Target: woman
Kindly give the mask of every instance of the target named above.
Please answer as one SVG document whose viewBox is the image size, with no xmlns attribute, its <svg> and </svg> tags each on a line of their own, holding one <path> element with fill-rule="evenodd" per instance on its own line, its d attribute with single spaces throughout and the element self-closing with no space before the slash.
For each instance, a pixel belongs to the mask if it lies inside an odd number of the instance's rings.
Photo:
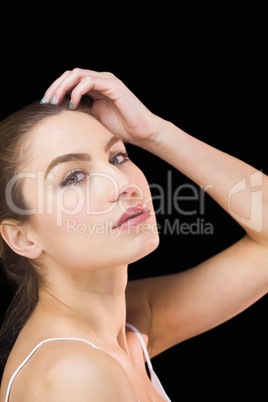
<svg viewBox="0 0 268 402">
<path fill-rule="evenodd" d="M 154 115 L 112 74 L 76 69 L 66 72 L 52 84 L 39 105 L 32 105 L 2 123 L 0 141 L 5 142 L 5 155 L 1 155 L 2 188 L 6 188 L 5 195 L 1 201 L 1 232 L 6 266 L 20 284 L 20 290 L 9 318 L 2 333 L 2 338 L 7 339 L 12 324 L 20 331 L 6 364 L 1 387 L 0 401 L 108 401 L 161 401 L 169 399 L 152 369 L 148 355 L 153 357 L 176 344 L 216 326 L 234 316 L 266 294 L 268 281 L 267 177 L 252 167 L 195 139 L 170 123 Z M 127 286 L 127 265 L 153 251 L 158 246 L 158 234 L 149 187 L 141 171 L 129 160 L 124 145 L 126 141 L 153 153 L 166 161 L 205 189 L 246 231 L 245 237 L 229 248 L 192 269 L 169 276 L 131 281 Z M 90 109 L 80 104 L 83 95 L 88 95 L 93 101 Z M 150 380 L 143 365 L 146 359 L 152 375 Z"/>
</svg>

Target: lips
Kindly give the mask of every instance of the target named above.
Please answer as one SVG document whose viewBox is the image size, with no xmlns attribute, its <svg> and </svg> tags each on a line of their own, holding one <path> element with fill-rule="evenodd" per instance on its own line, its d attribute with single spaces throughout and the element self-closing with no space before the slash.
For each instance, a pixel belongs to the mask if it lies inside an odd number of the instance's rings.
<svg viewBox="0 0 268 402">
<path fill-rule="evenodd" d="M 129 228 L 134 227 L 140 224 L 150 218 L 151 214 L 149 208 L 144 204 L 138 204 L 137 206 L 129 208 L 125 211 L 113 227 L 113 229 L 119 228 L 117 229 L 125 230 Z"/>
</svg>

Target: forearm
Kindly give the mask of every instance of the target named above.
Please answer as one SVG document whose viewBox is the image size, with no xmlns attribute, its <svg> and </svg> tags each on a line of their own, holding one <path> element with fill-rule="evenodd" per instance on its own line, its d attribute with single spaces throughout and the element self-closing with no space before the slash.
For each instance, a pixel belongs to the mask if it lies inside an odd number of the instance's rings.
<svg viewBox="0 0 268 402">
<path fill-rule="evenodd" d="M 143 148 L 158 156 L 176 168 L 196 183 L 204 188 L 207 193 L 214 198 L 216 202 L 230 214 L 248 233 L 255 240 L 266 245 L 268 241 L 267 211 L 268 207 L 267 202 L 267 177 L 251 166 L 238 159 L 216 149 L 198 140 L 184 132 L 172 124 L 163 120 L 159 120 L 157 135 L 153 137 L 154 139 L 143 144 Z"/>
</svg>

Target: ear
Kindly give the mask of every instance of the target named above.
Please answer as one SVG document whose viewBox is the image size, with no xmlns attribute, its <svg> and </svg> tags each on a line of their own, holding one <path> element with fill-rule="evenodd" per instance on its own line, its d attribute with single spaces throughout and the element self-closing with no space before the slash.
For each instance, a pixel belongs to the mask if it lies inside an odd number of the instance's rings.
<svg viewBox="0 0 268 402">
<path fill-rule="evenodd" d="M 5 241 L 14 252 L 25 257 L 32 259 L 37 259 L 41 254 L 43 250 L 42 249 L 37 242 L 35 242 L 34 238 L 31 238 L 31 235 L 28 233 L 27 228 L 10 221 L 8 222 L 4 221 L 0 226 L 0 231 L 2 236 Z"/>
</svg>

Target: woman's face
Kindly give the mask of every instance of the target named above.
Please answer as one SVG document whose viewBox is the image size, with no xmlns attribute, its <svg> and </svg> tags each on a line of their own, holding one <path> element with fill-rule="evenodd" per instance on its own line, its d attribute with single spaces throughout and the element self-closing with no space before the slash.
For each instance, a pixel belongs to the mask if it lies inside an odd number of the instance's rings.
<svg viewBox="0 0 268 402">
<path fill-rule="evenodd" d="M 149 187 L 143 173 L 128 159 L 124 144 L 93 117 L 81 112 L 65 111 L 58 115 L 49 118 L 37 127 L 32 136 L 30 162 L 24 180 L 23 193 L 27 204 L 32 211 L 30 224 L 36 240 L 45 252 L 40 256 L 47 261 L 56 263 L 63 267 L 84 269 L 126 264 L 141 258 L 158 246 L 158 236 Z"/>
</svg>

